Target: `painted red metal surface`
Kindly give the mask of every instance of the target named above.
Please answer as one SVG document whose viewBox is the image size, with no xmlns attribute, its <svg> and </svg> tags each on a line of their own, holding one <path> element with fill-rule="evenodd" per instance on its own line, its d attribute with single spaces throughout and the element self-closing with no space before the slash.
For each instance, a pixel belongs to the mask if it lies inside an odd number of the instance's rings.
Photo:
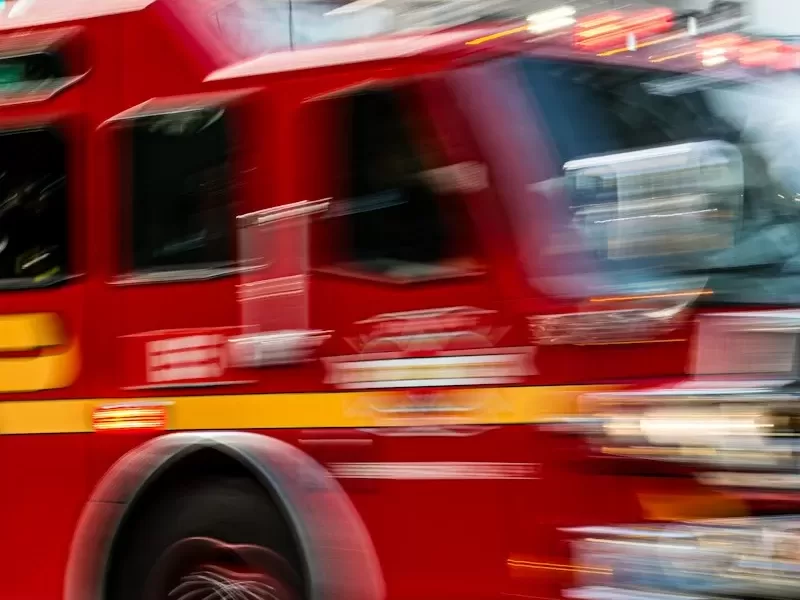
<svg viewBox="0 0 800 600">
<path fill-rule="evenodd" d="M 120 276 L 118 156 L 109 119 L 152 98 L 244 88 L 257 89 L 235 130 L 245 151 L 236 171 L 243 174 L 237 209 L 240 213 L 334 195 L 337 163 L 326 106 L 309 101 L 371 81 L 386 81 L 430 75 L 517 51 L 516 43 L 506 37 L 478 48 L 465 43 L 487 33 L 484 29 L 281 53 L 235 64 L 237 56 L 208 30 L 195 4 L 181 0 L 41 2 L 20 19 L 0 18 L 0 36 L 65 26 L 76 27 L 90 68 L 85 81 L 42 103 L 0 107 L 0 127 L 63 118 L 70 143 L 71 237 L 78 275 L 64 285 L 47 289 L 0 292 L 0 315 L 57 312 L 70 335 L 80 340 L 82 369 L 70 388 L 28 392 L 0 398 L 8 403 L 94 398 L 117 402 L 145 396 L 332 392 L 320 361 L 274 370 L 243 372 L 219 361 L 216 334 L 238 329 L 240 320 L 235 277 L 178 283 L 137 284 Z M 639 521 L 642 515 L 638 492 L 663 485 L 577 469 L 584 456 L 580 443 L 538 430 L 525 423 L 477 426 L 462 435 L 428 434 L 397 436 L 325 428 L 258 430 L 302 448 L 323 464 L 483 462 L 499 465 L 522 463 L 543 469 L 531 477 L 428 480 L 422 477 L 348 478 L 344 482 L 378 549 L 390 598 L 493 598 L 508 594 L 555 598 L 570 576 L 566 569 L 548 568 L 546 564 L 570 562 L 556 528 L 568 525 Z M 472 307 L 460 316 L 480 315 L 470 327 L 481 330 L 470 350 L 489 344 L 498 352 L 531 347 L 527 317 L 575 308 L 528 285 L 523 278 L 501 202 L 491 188 L 476 192 L 467 208 L 482 269 L 462 277 L 411 287 L 331 269 L 315 270 L 309 284 L 309 321 L 315 329 L 334 332 L 321 357 L 336 358 L 365 350 L 351 343 L 376 316 L 445 307 Z M 151 431 L 122 436 L 56 431 L 0 436 L 0 504 L 2 597 L 41 600 L 60 599 L 70 542 L 81 509 L 96 483 L 123 454 L 155 435 Z M 526 386 L 571 385 L 679 376 L 686 370 L 689 331 L 680 340 L 653 345 L 645 352 L 638 346 L 541 347 L 535 352 L 535 368 L 515 383 Z M 485 162 L 460 113 L 450 110 L 452 99 L 435 81 L 423 83 L 419 106 L 432 114 L 442 152 L 450 162 Z M 182 362 L 163 341 L 191 337 L 203 354 L 204 375 L 166 377 L 162 370 Z M 491 98 L 477 99 L 471 117 L 500 130 L 513 131 L 514 123 Z M 491 161 L 513 164 L 519 148 L 511 138 Z M 520 578 L 510 575 L 516 555 L 539 558 L 518 561 L 530 574 Z M 312 256 L 326 254 L 325 234 L 315 240 Z"/>
</svg>

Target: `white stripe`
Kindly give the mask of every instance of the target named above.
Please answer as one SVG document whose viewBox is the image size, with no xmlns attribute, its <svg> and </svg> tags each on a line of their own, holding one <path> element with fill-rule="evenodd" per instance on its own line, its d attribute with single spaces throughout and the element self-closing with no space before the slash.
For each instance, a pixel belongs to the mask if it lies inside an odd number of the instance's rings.
<svg viewBox="0 0 800 600">
<path fill-rule="evenodd" d="M 532 373 L 529 354 L 483 354 L 481 355 L 462 355 L 415 358 L 397 358 L 357 360 L 330 362 L 328 382 L 352 389 L 367 388 L 434 387 L 513 383 Z"/>
<path fill-rule="evenodd" d="M 518 479 L 534 479 L 538 477 L 538 465 L 530 463 L 461 462 L 388 462 L 362 463 L 333 463 L 329 467 L 333 474 L 339 479 L 381 479 L 404 480 L 495 480 Z"/>
</svg>

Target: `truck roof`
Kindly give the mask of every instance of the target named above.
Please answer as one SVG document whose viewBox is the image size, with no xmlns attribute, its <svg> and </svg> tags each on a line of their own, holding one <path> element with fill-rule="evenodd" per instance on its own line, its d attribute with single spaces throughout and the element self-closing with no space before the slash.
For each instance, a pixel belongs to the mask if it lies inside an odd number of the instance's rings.
<svg viewBox="0 0 800 600">
<path fill-rule="evenodd" d="M 323 68 L 425 56 L 464 56 L 478 52 L 484 57 L 500 54 L 517 53 L 538 54 L 570 60 L 601 62 L 683 70 L 680 66 L 671 63 L 662 65 L 649 61 L 647 53 L 627 52 L 598 52 L 577 48 L 556 36 L 539 36 L 530 32 L 526 21 L 460 26 L 455 28 L 390 34 L 318 45 L 303 46 L 293 49 L 278 49 L 254 56 L 232 51 L 224 60 L 210 60 L 204 81 L 221 81 L 282 73 L 314 70 Z M 162 4 L 176 12 L 182 22 L 192 21 L 200 13 L 214 14 L 228 0 L 69 0 L 14 0 L 0 10 L 0 32 L 47 25 L 71 24 L 86 20 L 142 11 L 155 4 Z M 221 51 L 215 34 L 201 27 L 193 34 L 208 37 L 211 56 L 217 56 Z M 681 37 L 669 34 L 665 40 Z M 658 19 L 666 18 L 659 12 Z"/>
<path fill-rule="evenodd" d="M 158 0 L 71 0 L 67 2 L 60 0 L 18 0 L 8 4 L 0 11 L 0 30 L 18 29 L 18 28 L 78 21 L 93 18 L 142 10 Z"/>
<path fill-rule="evenodd" d="M 582 51 L 562 42 L 545 40 L 533 45 L 531 35 L 520 30 L 525 28 L 506 25 L 471 27 L 382 37 L 318 46 L 308 46 L 293 50 L 274 51 L 236 62 L 213 71 L 204 80 L 208 82 L 245 78 L 396 59 L 441 55 L 454 52 L 466 54 L 479 52 L 486 57 L 517 53 L 542 56 L 559 59 L 640 67 L 656 70 L 695 70 L 650 62 L 646 53 L 629 53 L 607 56 L 600 53 Z"/>
<path fill-rule="evenodd" d="M 216 81 L 302 70 L 307 70 L 344 65 L 436 54 L 462 47 L 470 41 L 498 30 L 485 27 L 422 33 L 411 35 L 398 35 L 319 46 L 312 46 L 291 50 L 271 52 L 221 68 L 213 72 L 207 77 L 205 81 Z"/>
</svg>

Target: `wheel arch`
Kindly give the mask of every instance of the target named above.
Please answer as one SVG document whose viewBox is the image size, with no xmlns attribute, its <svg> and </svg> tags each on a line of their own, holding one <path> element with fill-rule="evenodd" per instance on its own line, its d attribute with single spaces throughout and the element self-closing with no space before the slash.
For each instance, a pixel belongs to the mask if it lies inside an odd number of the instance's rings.
<svg viewBox="0 0 800 600">
<path fill-rule="evenodd" d="M 194 432 L 166 434 L 153 439 L 129 452 L 117 461 L 96 486 L 80 517 L 73 539 L 66 572 L 64 600 L 104 600 L 108 567 L 122 528 L 127 520 L 154 487 L 165 480 L 199 452 L 217 452 L 238 465 L 258 482 L 270 496 L 291 529 L 304 567 L 307 592 L 309 600 L 328 599 L 382 600 L 385 594 L 379 562 L 366 527 L 344 491 L 324 467 L 305 453 L 291 445 L 265 435 L 242 432 Z"/>
</svg>

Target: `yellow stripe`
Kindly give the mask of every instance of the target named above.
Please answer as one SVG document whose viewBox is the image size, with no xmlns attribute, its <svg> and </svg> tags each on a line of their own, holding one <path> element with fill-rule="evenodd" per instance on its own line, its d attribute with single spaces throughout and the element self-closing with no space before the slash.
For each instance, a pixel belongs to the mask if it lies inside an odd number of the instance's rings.
<svg viewBox="0 0 800 600">
<path fill-rule="evenodd" d="M 0 434 L 51 433 L 74 433 L 91 431 L 91 414 L 95 402 L 87 400 L 50 400 L 48 401 L 0 402 Z"/>
<path fill-rule="evenodd" d="M 28 401 L 0 401 L 0 435 L 64 433 L 92 432 L 91 417 L 95 407 L 126 402 L 155 401 L 170 403 L 168 430 L 299 428 L 343 427 L 350 428 L 397 426 L 416 424 L 495 425 L 544 421 L 557 416 L 575 414 L 579 395 L 591 391 L 598 391 L 598 387 L 537 387 L 489 388 L 450 391 L 438 397 L 440 408 L 452 407 L 452 411 L 414 415 L 390 412 L 402 406 L 408 397 L 403 391 L 288 394 L 184 396 L 165 398 L 99 399 Z"/>
</svg>

